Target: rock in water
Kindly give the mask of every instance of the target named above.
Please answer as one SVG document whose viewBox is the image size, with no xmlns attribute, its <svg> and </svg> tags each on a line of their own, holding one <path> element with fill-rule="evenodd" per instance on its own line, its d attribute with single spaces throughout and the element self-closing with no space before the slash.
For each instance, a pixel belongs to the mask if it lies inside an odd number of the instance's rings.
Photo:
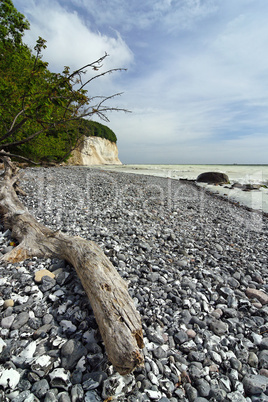
<svg viewBox="0 0 268 402">
<path fill-rule="evenodd" d="M 203 173 L 198 176 L 196 181 L 199 182 L 209 183 L 218 184 L 229 183 L 229 179 L 227 175 L 225 173 L 217 172 L 207 172 Z"/>
</svg>

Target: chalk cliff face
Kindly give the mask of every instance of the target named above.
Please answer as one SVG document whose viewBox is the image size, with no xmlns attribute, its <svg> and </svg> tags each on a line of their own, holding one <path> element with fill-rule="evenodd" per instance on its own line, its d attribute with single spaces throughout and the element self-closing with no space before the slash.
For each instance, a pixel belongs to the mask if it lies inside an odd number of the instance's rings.
<svg viewBox="0 0 268 402">
<path fill-rule="evenodd" d="M 85 137 L 80 146 L 72 152 L 72 154 L 68 161 L 68 164 L 73 165 L 89 165 L 112 164 L 122 164 L 118 157 L 118 150 L 116 144 L 106 139 L 98 137 Z"/>
</svg>

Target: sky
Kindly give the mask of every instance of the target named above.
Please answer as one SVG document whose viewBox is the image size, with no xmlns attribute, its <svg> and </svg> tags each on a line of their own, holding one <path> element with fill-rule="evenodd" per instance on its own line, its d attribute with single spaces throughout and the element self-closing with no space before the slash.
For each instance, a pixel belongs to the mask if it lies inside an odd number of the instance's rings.
<svg viewBox="0 0 268 402">
<path fill-rule="evenodd" d="M 32 28 L 25 34 L 24 42 L 33 48 L 36 40 L 40 36 L 47 40 L 47 48 L 43 53 L 43 60 L 48 61 L 50 71 L 61 72 L 66 65 L 75 70 L 108 53 L 101 71 L 125 67 L 127 71 L 115 72 L 93 81 L 88 90 L 89 94 L 107 96 L 123 92 L 122 96 L 114 98 L 110 106 L 126 109 L 132 113 L 114 112 L 108 113 L 109 123 L 105 123 L 114 131 L 118 139 L 119 159 L 126 164 L 268 164 L 268 26 L 267 22 L 268 0 L 26 0 L 13 0 L 15 7 L 26 16 Z M 88 74 L 94 73 L 91 69 Z"/>
</svg>

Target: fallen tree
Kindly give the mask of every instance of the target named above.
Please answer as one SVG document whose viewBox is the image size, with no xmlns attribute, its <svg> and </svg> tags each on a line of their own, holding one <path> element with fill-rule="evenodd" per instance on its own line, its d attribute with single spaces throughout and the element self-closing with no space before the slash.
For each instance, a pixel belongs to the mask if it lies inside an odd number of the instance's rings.
<svg viewBox="0 0 268 402">
<path fill-rule="evenodd" d="M 27 209 L 19 199 L 17 193 L 21 191 L 18 185 L 19 180 L 23 171 L 18 169 L 7 156 L 0 156 L 4 163 L 4 171 L 1 177 L 0 200 L 0 213 L 3 217 L 4 225 L 12 231 L 12 237 L 18 241 L 18 245 L 2 257 L 0 261 L 5 261 L 13 263 L 21 261 L 34 256 L 47 258 L 55 257 L 66 260 L 73 265 L 89 298 L 106 350 L 108 358 L 118 372 L 123 375 L 128 374 L 143 363 L 142 349 L 144 345 L 140 317 L 128 292 L 127 285 L 98 245 L 91 241 L 85 240 L 77 236 L 70 236 L 60 231 L 53 231 L 40 223 L 29 213 Z"/>
</svg>

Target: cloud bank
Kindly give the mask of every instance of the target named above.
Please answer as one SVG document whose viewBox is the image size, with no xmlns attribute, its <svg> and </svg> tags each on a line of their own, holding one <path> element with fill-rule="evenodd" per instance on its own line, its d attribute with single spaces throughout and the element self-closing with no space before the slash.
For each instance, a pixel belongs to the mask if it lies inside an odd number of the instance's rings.
<svg viewBox="0 0 268 402">
<path fill-rule="evenodd" d="M 74 69 L 98 58 L 106 52 L 110 55 L 104 68 L 127 67 L 127 73 L 110 76 L 92 89 L 102 95 L 124 91 L 124 95 L 114 104 L 131 110 L 132 114 L 110 114 L 110 125 L 118 137 L 119 156 L 124 163 L 268 163 L 267 155 L 268 61 L 267 47 L 268 37 L 268 28 L 266 19 L 268 4 L 265 0 L 227 0 L 220 2 L 213 0 L 149 0 L 144 2 L 117 0 L 87 0 L 29 1 L 15 0 L 14 5 L 30 20 L 31 28 L 24 40 L 33 46 L 37 37 L 42 35 L 47 41 L 47 48 L 43 58 L 48 61 L 52 70 L 59 71 L 66 65 Z"/>
</svg>

